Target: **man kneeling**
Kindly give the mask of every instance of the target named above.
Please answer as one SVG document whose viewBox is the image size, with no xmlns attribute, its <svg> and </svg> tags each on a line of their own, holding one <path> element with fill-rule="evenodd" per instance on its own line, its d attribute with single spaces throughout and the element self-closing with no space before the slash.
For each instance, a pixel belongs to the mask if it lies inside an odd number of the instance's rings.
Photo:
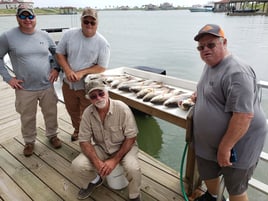
<svg viewBox="0 0 268 201">
<path fill-rule="evenodd" d="M 129 182 L 128 186 L 129 192 L 129 199 L 133 201 L 140 201 L 141 173 L 140 165 L 138 159 L 138 148 L 136 138 L 138 131 L 133 113 L 127 105 L 121 101 L 111 99 L 105 86 L 101 80 L 92 80 L 87 83 L 85 88 L 87 97 L 91 102 L 92 104 L 86 108 L 82 116 L 79 132 L 79 142 L 82 152 L 72 161 L 72 169 L 76 176 L 78 182 L 81 188 L 78 194 L 78 199 L 85 199 L 89 197 L 96 188 L 102 184 L 104 178 L 109 175 L 118 164 L 122 165 L 126 174 L 127 179 Z"/>
</svg>

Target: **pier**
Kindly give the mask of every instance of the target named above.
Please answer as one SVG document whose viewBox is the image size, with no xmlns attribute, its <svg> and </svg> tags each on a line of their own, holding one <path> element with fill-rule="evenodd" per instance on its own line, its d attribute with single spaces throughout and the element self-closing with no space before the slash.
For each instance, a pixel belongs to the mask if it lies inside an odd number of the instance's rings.
<svg viewBox="0 0 268 201">
<path fill-rule="evenodd" d="M 58 149 L 53 149 L 45 136 L 45 128 L 41 112 L 38 109 L 37 116 L 37 138 L 34 153 L 30 158 L 23 155 L 24 142 L 20 130 L 20 116 L 15 110 L 15 94 L 13 89 L 0 78 L 0 91 L 1 91 L 0 104 L 0 201 L 23 201 L 34 200 L 38 201 L 57 200 L 68 200 L 73 201 L 78 199 L 76 198 L 79 188 L 71 171 L 70 166 L 72 161 L 80 152 L 79 142 L 71 142 L 71 135 L 73 131 L 70 119 L 63 102 L 59 101 L 58 106 L 59 137 L 63 143 L 62 148 Z M 180 185 L 180 177 L 179 173 L 153 158 L 144 152 L 140 150 L 139 156 L 142 172 L 142 197 L 144 201 L 183 201 L 183 190 Z M 196 191 L 192 192 L 200 183 L 195 164 L 194 155 L 192 147 L 190 145 L 187 157 L 186 174 L 182 175 L 186 192 L 195 193 L 191 195 L 196 196 L 206 190 L 200 186 Z M 106 182 L 101 187 L 97 188 L 91 196 L 85 200 L 98 201 L 108 201 L 112 200 L 119 201 L 124 201 L 128 200 L 128 192 L 127 188 L 120 190 L 114 190 L 108 187 Z M 187 118 L 186 121 L 177 122 L 172 115 L 166 117 L 166 121 L 175 122 L 181 126 L 186 128 L 186 141 L 191 143 L 191 124 L 187 123 L 192 121 Z M 268 194 L 268 184 L 253 178 L 250 181 L 250 186 L 267 197 Z M 156 113 L 148 108 L 144 108 L 139 105 L 144 112 L 150 112 L 155 116 L 161 115 L 161 113 Z M 268 154 L 263 152 L 261 156 L 262 161 L 267 164 L 268 158 Z M 259 86 L 262 88 L 268 88 L 268 82 L 260 82 Z M 121 99 L 114 90 L 111 94 L 114 98 Z M 126 103 L 133 105 L 133 101 L 125 98 Z M 192 201 L 192 196 L 188 199 Z"/>
<path fill-rule="evenodd" d="M 15 110 L 15 94 L 13 89 L 0 78 L 0 89 L 1 93 L 0 104 L 0 166 L 0 201 L 23 201 L 34 200 L 38 201 L 59 200 L 68 200 L 73 201 L 78 199 L 76 197 L 80 187 L 76 183 L 70 168 L 71 162 L 80 152 L 80 148 L 78 142 L 71 142 L 71 135 L 73 131 L 70 120 L 64 105 L 61 101 L 58 104 L 58 109 L 59 137 L 63 143 L 62 148 L 58 149 L 53 149 L 49 143 L 45 136 L 45 129 L 41 111 L 37 112 L 37 140 L 35 146 L 34 154 L 28 158 L 23 155 L 24 144 L 20 130 L 20 119 L 19 115 Z M 184 201 L 181 191 L 178 173 L 140 150 L 139 159 L 141 164 L 142 174 L 142 199 L 148 201 Z M 111 190 L 105 182 L 101 187 L 97 188 L 91 196 L 85 200 L 98 201 L 108 201 L 112 200 L 119 201 L 123 201 L 128 200 L 127 188 L 122 190 Z"/>
</svg>

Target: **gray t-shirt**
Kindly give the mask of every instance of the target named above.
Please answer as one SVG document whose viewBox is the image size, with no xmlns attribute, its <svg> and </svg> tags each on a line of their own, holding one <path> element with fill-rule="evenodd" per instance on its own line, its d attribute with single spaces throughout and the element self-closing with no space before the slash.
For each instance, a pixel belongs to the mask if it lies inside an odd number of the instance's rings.
<svg viewBox="0 0 268 201">
<path fill-rule="evenodd" d="M 82 32 L 82 28 L 75 28 L 65 32 L 58 45 L 56 51 L 56 53 L 62 54 L 67 56 L 67 60 L 72 69 L 72 70 L 76 71 L 84 69 L 95 65 L 99 65 L 103 67 L 108 67 L 110 56 L 110 46 L 106 39 L 98 32 L 92 37 L 85 37 Z M 83 80 L 73 83 L 68 82 L 67 79 L 64 79 L 65 82 L 68 83 L 71 89 L 78 90 L 84 89 L 84 82 Z"/>
<path fill-rule="evenodd" d="M 8 72 L 4 65 L 3 56 L 8 53 L 10 57 L 11 62 L 16 78 L 25 81 L 21 85 L 27 90 L 31 91 L 47 89 L 51 86 L 49 79 L 49 75 L 51 70 L 51 66 L 49 62 L 49 54 L 50 56 L 49 48 L 56 48 L 54 41 L 49 37 L 48 33 L 40 30 L 35 30 L 34 34 L 26 34 L 20 31 L 21 30 L 17 27 L 3 33 L 0 37 L 0 73 L 3 77 L 4 81 L 9 82 L 12 77 Z"/>
<path fill-rule="evenodd" d="M 267 130 L 266 123 L 266 118 L 260 104 L 258 97 L 258 91 L 255 74 L 253 70 L 250 66 L 245 64 L 237 58 L 231 55 L 229 55 L 215 67 L 210 67 L 206 65 L 200 80 L 197 86 L 197 100 L 194 109 L 194 140 L 196 155 L 209 160 L 217 161 L 217 150 L 220 142 L 227 129 L 231 117 L 233 112 L 248 113 L 253 113 L 254 117 L 246 134 L 239 140 L 235 146 L 235 149 L 237 153 L 238 159 L 234 166 L 242 169 L 250 167 L 256 163 L 262 150 L 264 143 Z"/>
</svg>

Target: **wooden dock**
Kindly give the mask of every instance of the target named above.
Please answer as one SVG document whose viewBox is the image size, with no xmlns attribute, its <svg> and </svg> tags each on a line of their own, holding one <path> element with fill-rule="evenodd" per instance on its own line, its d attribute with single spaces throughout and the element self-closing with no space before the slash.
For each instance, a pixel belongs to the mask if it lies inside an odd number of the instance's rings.
<svg viewBox="0 0 268 201">
<path fill-rule="evenodd" d="M 37 128 L 38 132 L 34 155 L 26 158 L 23 154 L 24 143 L 20 131 L 20 116 L 16 113 L 14 104 L 15 100 L 14 91 L 0 78 L 0 150 L 0 201 L 23 201 L 34 200 L 38 201 L 77 200 L 76 198 L 79 188 L 70 169 L 71 161 L 78 155 L 80 150 L 78 142 L 71 142 L 70 138 L 73 131 L 68 114 L 63 103 L 59 102 L 58 107 L 59 138 L 64 142 L 62 148 L 56 150 L 52 148 L 45 137 L 44 124 L 40 109 L 37 115 Z M 170 168 L 141 151 L 139 156 L 142 172 L 142 195 L 143 201 L 183 201 L 178 172 Z M 112 190 L 105 184 L 100 187 L 86 200 L 103 201 L 123 201 L 128 200 L 128 192 L 127 188 L 122 190 Z"/>
</svg>

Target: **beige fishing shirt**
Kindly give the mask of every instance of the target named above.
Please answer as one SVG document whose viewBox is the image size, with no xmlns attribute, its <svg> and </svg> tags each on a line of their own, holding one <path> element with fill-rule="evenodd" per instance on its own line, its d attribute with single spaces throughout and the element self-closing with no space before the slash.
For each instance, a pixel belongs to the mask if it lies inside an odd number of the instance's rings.
<svg viewBox="0 0 268 201">
<path fill-rule="evenodd" d="M 102 147 L 107 154 L 112 154 L 119 150 L 122 144 L 126 138 L 132 138 L 137 136 L 138 130 L 134 116 L 132 112 L 128 106 L 124 102 L 117 100 L 110 99 L 110 107 L 108 112 L 103 123 L 101 121 L 98 113 L 94 105 L 88 106 L 83 113 L 79 131 L 79 141 L 82 142 L 88 141 L 96 144 Z"/>
</svg>

